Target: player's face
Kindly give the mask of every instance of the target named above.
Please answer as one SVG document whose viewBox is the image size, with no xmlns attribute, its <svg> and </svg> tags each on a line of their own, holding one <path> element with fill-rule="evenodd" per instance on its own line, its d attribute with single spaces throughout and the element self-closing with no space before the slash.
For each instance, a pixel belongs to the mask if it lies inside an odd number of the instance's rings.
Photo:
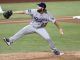
<svg viewBox="0 0 80 60">
<path fill-rule="evenodd" d="M 43 10 L 43 8 L 38 6 L 38 8 L 37 6 L 38 10 Z"/>
<path fill-rule="evenodd" d="M 42 13 L 40 14 L 44 13 L 44 10 L 43 12 L 44 8 L 38 6 L 38 8 L 37 8 L 39 13 Z"/>
</svg>

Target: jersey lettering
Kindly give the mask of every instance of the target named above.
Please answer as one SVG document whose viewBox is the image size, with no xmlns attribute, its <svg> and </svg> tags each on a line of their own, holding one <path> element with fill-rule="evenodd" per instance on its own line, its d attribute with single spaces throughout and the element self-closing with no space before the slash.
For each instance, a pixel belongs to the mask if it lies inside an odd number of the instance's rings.
<svg viewBox="0 0 80 60">
<path fill-rule="evenodd" d="M 40 22 L 47 21 L 47 19 L 43 18 L 34 17 L 34 18 L 36 22 Z"/>
</svg>

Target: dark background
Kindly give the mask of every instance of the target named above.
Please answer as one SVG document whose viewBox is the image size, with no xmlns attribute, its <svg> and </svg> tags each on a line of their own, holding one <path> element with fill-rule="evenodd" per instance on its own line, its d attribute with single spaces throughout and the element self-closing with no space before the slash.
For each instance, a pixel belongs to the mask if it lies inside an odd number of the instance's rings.
<svg viewBox="0 0 80 60">
<path fill-rule="evenodd" d="M 9 3 L 22 2 L 42 2 L 40 1 L 45 2 L 46 2 L 50 1 L 48 2 L 53 1 L 80 1 L 80 0 L 0 0 L 0 3 Z"/>
</svg>

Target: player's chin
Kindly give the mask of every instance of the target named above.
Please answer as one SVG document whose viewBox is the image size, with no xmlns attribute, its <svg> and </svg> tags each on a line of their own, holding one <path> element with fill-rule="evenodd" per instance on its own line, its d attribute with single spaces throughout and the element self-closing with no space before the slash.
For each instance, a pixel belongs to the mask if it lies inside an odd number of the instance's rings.
<svg viewBox="0 0 80 60">
<path fill-rule="evenodd" d="M 39 9 L 38 8 L 38 12 L 41 12 L 43 10 Z"/>
</svg>

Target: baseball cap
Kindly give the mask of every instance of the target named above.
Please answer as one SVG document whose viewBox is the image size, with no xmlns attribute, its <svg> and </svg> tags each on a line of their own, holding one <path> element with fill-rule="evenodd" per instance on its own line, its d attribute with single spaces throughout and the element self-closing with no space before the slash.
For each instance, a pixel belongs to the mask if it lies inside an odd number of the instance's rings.
<svg viewBox="0 0 80 60">
<path fill-rule="evenodd" d="M 38 7 L 46 8 L 46 4 L 43 2 L 40 3 L 36 5 L 40 6 Z"/>
</svg>

